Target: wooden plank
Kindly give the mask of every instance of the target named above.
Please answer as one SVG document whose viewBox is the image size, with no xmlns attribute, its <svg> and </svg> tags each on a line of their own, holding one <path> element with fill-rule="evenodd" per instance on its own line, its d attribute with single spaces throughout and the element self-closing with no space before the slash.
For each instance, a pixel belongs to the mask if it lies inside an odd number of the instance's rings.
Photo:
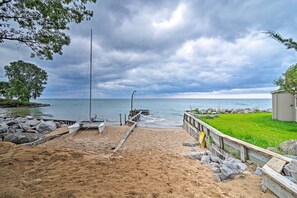
<svg viewBox="0 0 297 198">
<path fill-rule="evenodd" d="M 119 143 L 114 150 L 114 152 L 117 152 L 122 146 L 131 133 L 135 128 L 137 124 L 138 123 L 135 123 L 132 125 L 133 126 L 129 128 Z"/>
<path fill-rule="evenodd" d="M 279 173 L 281 173 L 286 163 L 286 161 L 279 159 L 275 157 L 273 157 L 266 165 L 273 169 L 275 171 Z"/>
<path fill-rule="evenodd" d="M 297 185 L 285 177 L 275 171 L 268 166 L 266 165 L 265 164 L 262 168 L 263 176 L 263 187 L 264 189 L 267 188 L 269 189 L 277 195 L 278 197 L 295 198 L 297 197 Z"/>
</svg>

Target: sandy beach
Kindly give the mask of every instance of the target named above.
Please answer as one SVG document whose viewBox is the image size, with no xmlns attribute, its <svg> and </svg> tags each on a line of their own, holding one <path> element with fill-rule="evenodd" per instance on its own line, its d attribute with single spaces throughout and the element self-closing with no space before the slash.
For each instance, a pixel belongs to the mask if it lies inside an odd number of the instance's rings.
<svg viewBox="0 0 297 198">
<path fill-rule="evenodd" d="M 125 133 L 128 127 L 108 126 L 102 135 L 95 131 L 81 131 L 54 139 L 34 147 L 21 146 L 6 142 L 0 142 L 0 197 L 275 197 L 269 192 L 265 193 L 261 192 L 261 177 L 254 175 L 238 175 L 234 179 L 217 183 L 211 170 L 197 161 L 183 156 L 193 148 L 181 146 L 183 142 L 195 140 L 182 129 L 164 129 L 136 128 L 118 152 L 114 153 L 113 149 Z M 66 129 L 58 129 L 55 133 L 59 133 Z"/>
</svg>

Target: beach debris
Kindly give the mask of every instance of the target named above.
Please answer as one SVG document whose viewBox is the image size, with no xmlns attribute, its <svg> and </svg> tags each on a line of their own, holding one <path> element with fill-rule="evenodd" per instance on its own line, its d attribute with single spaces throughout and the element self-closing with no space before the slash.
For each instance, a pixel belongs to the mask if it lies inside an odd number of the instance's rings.
<svg viewBox="0 0 297 198">
<path fill-rule="evenodd" d="M 55 130 L 57 128 L 61 127 L 61 123 L 52 121 L 42 121 L 35 119 L 31 116 L 25 116 L 27 117 L 7 118 L 1 118 L 0 121 L 0 140 L 3 141 L 7 141 L 12 142 L 17 144 L 21 144 L 30 142 L 35 141 L 45 135 L 45 133 Z"/>
<path fill-rule="evenodd" d="M 297 140 L 287 140 L 289 141 L 282 142 L 279 146 L 279 150 L 280 150 L 286 154 L 290 155 L 297 156 Z"/>
<path fill-rule="evenodd" d="M 199 142 L 184 142 L 182 145 L 184 146 L 193 147 L 199 146 Z"/>
</svg>

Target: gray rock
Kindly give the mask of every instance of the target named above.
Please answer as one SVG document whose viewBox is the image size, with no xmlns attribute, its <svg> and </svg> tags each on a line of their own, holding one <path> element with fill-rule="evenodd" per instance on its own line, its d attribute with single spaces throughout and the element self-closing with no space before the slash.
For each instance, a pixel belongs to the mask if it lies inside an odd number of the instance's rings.
<svg viewBox="0 0 297 198">
<path fill-rule="evenodd" d="M 283 170 L 286 176 L 288 176 L 292 177 L 297 180 L 297 162 L 296 160 L 292 160 L 291 162 L 285 165 Z"/>
<path fill-rule="evenodd" d="M 5 133 L 7 133 L 8 127 L 9 129 L 8 125 L 4 124 L 1 124 L 0 129 L 0 134 Z"/>
<path fill-rule="evenodd" d="M 208 164 L 208 167 L 215 173 L 220 173 L 220 165 L 218 163 L 210 162 L 212 163 Z"/>
<path fill-rule="evenodd" d="M 59 122 L 55 122 L 57 128 L 61 128 L 61 123 Z"/>
<path fill-rule="evenodd" d="M 20 128 L 24 130 L 25 131 L 27 131 L 32 130 L 32 129 L 28 122 L 24 122 L 26 123 L 21 123 L 19 124 Z"/>
<path fill-rule="evenodd" d="M 242 173 L 248 166 L 244 163 L 238 163 L 237 166 L 237 168 L 241 170 Z"/>
<path fill-rule="evenodd" d="M 236 169 L 232 169 L 227 166 L 223 165 L 221 168 L 220 178 L 223 180 L 229 179 L 230 178 L 234 175 L 238 174 L 240 172 Z"/>
<path fill-rule="evenodd" d="M 202 156 L 206 153 L 202 152 L 199 152 L 193 151 L 189 153 L 186 155 L 186 156 L 192 159 L 196 159 L 201 160 Z"/>
<path fill-rule="evenodd" d="M 6 132 L 7 133 L 15 133 L 17 131 L 13 128 L 8 128 Z"/>
<path fill-rule="evenodd" d="M 15 119 L 17 122 L 22 123 L 26 122 L 28 120 L 25 118 L 19 117 Z"/>
<path fill-rule="evenodd" d="M 34 118 L 31 116 L 27 116 L 25 117 L 29 120 L 32 120 Z"/>
<path fill-rule="evenodd" d="M 230 162 L 232 161 L 228 161 L 224 160 L 226 161 L 222 161 L 222 166 L 229 167 L 227 168 L 238 170 L 237 164 L 239 163 Z"/>
<path fill-rule="evenodd" d="M 297 140 L 290 140 L 286 141 L 280 144 L 279 146 L 279 150 L 283 151 L 286 154 L 293 155 L 297 155 Z"/>
<path fill-rule="evenodd" d="M 261 176 L 262 176 L 263 172 L 262 174 L 262 171 L 260 167 L 257 167 L 255 173 L 256 175 Z"/>
<path fill-rule="evenodd" d="M 201 162 L 204 164 L 209 164 L 211 162 L 210 158 L 211 157 L 207 155 L 203 155 L 201 159 Z"/>
<path fill-rule="evenodd" d="M 36 127 L 36 130 L 41 133 L 52 131 L 56 129 L 56 126 L 54 122 L 52 121 L 46 121 L 48 122 L 43 122 L 39 123 Z"/>
<path fill-rule="evenodd" d="M 210 154 L 210 158 L 212 162 L 216 162 L 219 163 L 221 159 L 218 157 L 212 154 L 211 156 Z"/>
<path fill-rule="evenodd" d="M 9 120 L 11 121 L 7 121 L 6 124 L 9 126 L 11 126 L 15 124 L 19 124 L 19 121 L 15 120 Z"/>
<path fill-rule="evenodd" d="M 35 141 L 41 137 L 39 134 L 25 133 L 14 133 L 12 134 L 8 134 L 4 136 L 4 141 L 7 141 L 12 142 L 16 144 L 28 143 L 29 142 Z"/>
<path fill-rule="evenodd" d="M 199 146 L 199 142 L 185 142 L 181 145 L 191 147 Z"/>
<path fill-rule="evenodd" d="M 222 174 L 218 173 L 215 173 L 217 174 L 214 174 L 217 181 L 219 182 L 223 181 L 222 180 L 220 176 Z"/>
<path fill-rule="evenodd" d="M 36 126 L 41 122 L 36 119 L 31 119 L 33 120 L 29 120 L 25 123 L 31 126 Z"/>
</svg>

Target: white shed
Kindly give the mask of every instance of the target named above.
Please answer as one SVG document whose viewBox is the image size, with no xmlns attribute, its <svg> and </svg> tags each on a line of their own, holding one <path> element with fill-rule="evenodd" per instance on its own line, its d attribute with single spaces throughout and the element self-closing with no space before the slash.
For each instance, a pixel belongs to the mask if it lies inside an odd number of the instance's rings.
<svg viewBox="0 0 297 198">
<path fill-rule="evenodd" d="M 286 121 L 293 121 L 297 122 L 297 101 L 295 97 L 291 94 L 285 91 L 273 91 L 272 93 L 271 91 L 272 97 L 272 118 L 277 120 Z"/>
</svg>

